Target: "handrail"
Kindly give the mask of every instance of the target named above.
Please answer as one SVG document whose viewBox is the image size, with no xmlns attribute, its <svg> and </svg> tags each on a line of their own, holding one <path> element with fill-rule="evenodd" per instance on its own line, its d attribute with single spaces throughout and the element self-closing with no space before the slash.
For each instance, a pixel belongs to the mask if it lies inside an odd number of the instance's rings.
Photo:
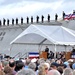
<svg viewBox="0 0 75 75">
<path fill-rule="evenodd" d="M 27 57 L 28 56 L 28 52 L 25 52 L 21 57 L 22 59 L 23 56 Z"/>
<path fill-rule="evenodd" d="M 13 58 L 18 57 L 16 56 L 20 55 L 21 52 L 18 52 Z"/>
</svg>

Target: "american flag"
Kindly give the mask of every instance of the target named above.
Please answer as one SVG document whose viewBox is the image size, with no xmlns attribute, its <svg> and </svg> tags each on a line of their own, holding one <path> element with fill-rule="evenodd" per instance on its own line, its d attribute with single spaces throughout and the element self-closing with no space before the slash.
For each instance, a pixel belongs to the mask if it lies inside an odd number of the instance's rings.
<svg viewBox="0 0 75 75">
<path fill-rule="evenodd" d="M 29 52 L 29 58 L 31 59 L 35 58 L 39 58 L 39 52 Z"/>
<path fill-rule="evenodd" d="M 72 14 L 71 18 L 75 18 L 75 14 Z"/>
<path fill-rule="evenodd" d="M 64 16 L 64 20 L 70 20 L 75 18 L 75 14 L 69 14 Z"/>
</svg>

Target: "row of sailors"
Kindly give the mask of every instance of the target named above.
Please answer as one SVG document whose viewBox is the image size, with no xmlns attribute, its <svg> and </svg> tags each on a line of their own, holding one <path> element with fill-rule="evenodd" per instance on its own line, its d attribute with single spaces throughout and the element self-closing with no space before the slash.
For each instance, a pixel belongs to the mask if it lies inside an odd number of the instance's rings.
<svg viewBox="0 0 75 75">
<path fill-rule="evenodd" d="M 7 25 L 9 25 L 10 20 L 8 19 L 6 20 L 4 17 L 3 20 L 3 25 L 5 25 L 6 21 L 7 21 Z M 65 19 L 66 15 L 64 11 L 63 11 L 62 15 L 63 21 Z M 59 20 L 58 19 L 58 14 L 56 12 L 55 17 L 55 21 Z M 44 21 L 44 16 L 42 14 L 41 19 L 42 24 Z M 49 23 L 50 21 L 50 14 L 48 14 L 47 19 Z M 39 23 L 39 16 L 36 17 L 36 22 Z M 27 17 L 26 19 L 27 23 L 26 21 L 27 25 L 29 22 L 29 17 Z M 22 16 L 21 18 L 21 23 L 22 25 L 24 20 Z M 33 16 L 31 16 L 31 23 L 33 23 Z M 12 25 L 14 25 L 14 21 L 15 21 L 12 17 Z M 18 24 L 18 18 L 16 18 L 16 24 Z M 2 25 L 2 21 L 0 19 L 0 25 Z M 75 14 L 75 10 L 73 10 L 73 14 L 71 15 Z M 69 16 L 70 15 L 67 15 L 67 19 Z M 75 19 L 75 16 L 73 16 L 74 17 Z"/>
<path fill-rule="evenodd" d="M 58 19 L 58 14 L 56 12 L 55 17 L 55 21 L 59 20 Z M 64 21 L 65 14 L 66 15 L 64 11 L 63 10 L 62 17 Z M 49 23 L 50 21 L 50 15 L 48 13 L 47 19 Z M 44 21 L 44 16 L 42 14 L 41 18 L 42 24 Z M 36 21 L 38 24 L 39 20 L 39 16 L 36 17 Z M 6 20 L 3 18 L 3 25 L 5 25 Z M 31 23 L 33 23 L 33 16 L 31 16 Z M 21 17 L 21 24 L 23 24 L 23 17 Z M 27 19 L 27 25 L 29 22 L 29 17 L 25 18 Z M 16 24 L 18 24 L 18 18 L 16 18 Z M 9 19 L 7 19 L 7 25 L 9 25 Z M 12 19 L 12 24 L 14 24 L 14 19 Z M 75 11 L 73 11 L 73 14 L 75 14 Z M 1 19 L 0 21 L 0 26 L 1 24 Z"/>
<path fill-rule="evenodd" d="M 3 25 L 5 25 L 6 21 L 7 21 L 7 25 L 9 25 L 10 20 L 8 19 L 6 20 L 4 17 L 3 20 Z M 49 23 L 50 21 L 50 15 L 48 13 L 47 19 Z M 44 16 L 42 14 L 41 19 L 42 24 L 44 21 Z M 39 23 L 39 16 L 36 17 L 36 22 Z M 29 24 L 29 17 L 26 18 L 26 23 Z M 22 25 L 24 20 L 22 16 L 21 18 L 21 23 Z M 33 16 L 31 16 L 31 23 L 33 23 Z M 14 21 L 15 21 L 12 17 L 12 25 L 14 25 Z M 58 16 L 58 15 L 56 13 L 55 18 L 56 21 Z M 18 24 L 18 18 L 16 18 L 16 24 Z M 2 25 L 1 19 L 0 21 L 0 25 Z"/>
</svg>

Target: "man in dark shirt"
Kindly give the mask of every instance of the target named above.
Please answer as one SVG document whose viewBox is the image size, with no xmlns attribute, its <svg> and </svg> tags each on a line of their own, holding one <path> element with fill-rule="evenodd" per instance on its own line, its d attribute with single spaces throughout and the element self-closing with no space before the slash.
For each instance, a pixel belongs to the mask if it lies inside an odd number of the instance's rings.
<svg viewBox="0 0 75 75">
<path fill-rule="evenodd" d="M 45 52 L 49 52 L 49 50 L 48 46 L 46 46 L 45 51 Z"/>
<path fill-rule="evenodd" d="M 46 46 L 45 51 L 46 53 L 47 51 L 47 59 L 49 54 L 49 50 L 48 46 Z"/>
</svg>

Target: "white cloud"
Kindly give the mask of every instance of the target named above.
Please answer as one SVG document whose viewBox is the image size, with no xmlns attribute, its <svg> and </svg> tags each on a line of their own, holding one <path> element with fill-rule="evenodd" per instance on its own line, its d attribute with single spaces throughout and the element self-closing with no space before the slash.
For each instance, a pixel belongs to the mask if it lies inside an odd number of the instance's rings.
<svg viewBox="0 0 75 75">
<path fill-rule="evenodd" d="M 49 14 L 50 13 L 51 15 L 55 15 L 53 14 L 58 13 L 60 17 L 60 13 L 64 10 L 69 11 L 68 7 L 70 8 L 70 5 L 68 6 L 65 5 L 71 4 L 69 2 L 67 3 L 68 2 L 62 3 L 65 1 L 63 0 L 51 2 L 43 2 L 37 1 L 39 2 L 33 1 L 27 1 L 23 0 L 25 1 L 21 0 L 23 1 L 19 2 L 7 5 L 3 6 L 0 7 L 0 17 L 3 18 L 3 17 L 7 18 L 8 16 L 8 18 L 12 17 L 12 18 L 16 17 L 25 16 L 34 16 L 34 14 L 39 15 L 39 12 L 41 14 L 45 14 L 43 15 L 47 14 L 47 10 Z M 75 7 L 72 5 L 71 5 L 71 8 Z M 0 0 L 2 1 L 4 0 Z M 73 9 L 69 9 L 71 10 Z"/>
<path fill-rule="evenodd" d="M 43 3 L 38 3 L 32 2 L 34 3 L 30 2 L 32 3 L 26 2 L 22 2 L 20 3 L 9 5 L 5 7 L 3 7 L 0 9 L 1 13 L 1 14 L 5 15 L 4 14 L 9 14 L 7 13 L 12 14 L 19 13 L 26 12 L 24 13 L 36 12 L 42 9 L 43 8 L 47 8 L 49 6 L 47 4 Z M 4 12 L 5 13 L 3 13 L 3 12 Z"/>
<path fill-rule="evenodd" d="M 18 15 L 16 14 L 22 14 L 23 13 L 31 15 L 32 14 L 36 13 L 38 11 L 48 8 L 54 10 L 55 10 L 60 6 L 61 2 L 61 0 L 58 4 L 58 2 L 51 3 L 37 2 L 31 2 L 23 1 L 21 2 L 16 4 L 16 3 L 9 5 L 8 4 L 5 8 L 5 6 L 0 9 L 1 13 L 0 11 L 0 15 L 16 15 L 14 14 Z M 56 6 L 53 6 L 54 5 Z"/>
<path fill-rule="evenodd" d="M 0 0 L 0 4 L 4 2 L 6 0 Z"/>
</svg>

